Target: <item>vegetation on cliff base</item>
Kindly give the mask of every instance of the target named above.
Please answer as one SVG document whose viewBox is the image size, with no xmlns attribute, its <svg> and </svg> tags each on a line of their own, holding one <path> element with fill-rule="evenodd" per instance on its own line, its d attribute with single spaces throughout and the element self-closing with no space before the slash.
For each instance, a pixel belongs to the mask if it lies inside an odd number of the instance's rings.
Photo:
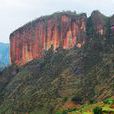
<svg viewBox="0 0 114 114">
<path fill-rule="evenodd" d="M 67 109 L 61 109 L 56 112 L 56 114 L 109 114 L 107 113 L 113 114 L 114 112 L 114 103 L 110 104 L 105 103 L 101 101 L 102 102 L 91 103 L 87 103 L 83 105 L 77 106 L 79 107 L 78 109 L 76 105 L 75 109 L 74 107 Z M 113 98 L 108 98 L 111 99 Z M 107 100 L 106 98 L 105 100 Z"/>
<path fill-rule="evenodd" d="M 55 114 L 57 111 L 62 109 L 64 112 L 64 114 L 70 110 L 71 112 L 77 110 L 77 104 L 82 105 L 87 102 L 94 102 L 103 100 L 106 98 L 114 95 L 114 76 L 113 78 L 114 70 L 113 72 L 114 66 L 114 59 L 113 48 L 107 45 L 105 41 L 97 38 L 95 40 L 94 38 L 80 49 L 76 47 L 68 50 L 63 49 L 62 47 L 57 49 L 55 53 L 53 50 L 53 45 L 49 50 L 45 52 L 44 58 L 32 61 L 24 66 L 20 67 L 13 65 L 4 70 L 0 75 L 2 84 L 0 91 L 1 95 L 0 106 L 0 114 L 12 114 L 12 112 L 20 113 L 24 113 L 28 112 L 30 114 Z M 75 107 L 76 104 L 76 108 L 70 109 L 68 107 Z"/>
</svg>

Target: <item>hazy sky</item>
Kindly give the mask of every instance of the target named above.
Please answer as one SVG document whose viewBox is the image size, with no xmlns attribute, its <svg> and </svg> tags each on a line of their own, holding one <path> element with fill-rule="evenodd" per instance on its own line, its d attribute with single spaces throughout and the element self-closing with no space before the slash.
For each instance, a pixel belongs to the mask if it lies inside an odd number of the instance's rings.
<svg viewBox="0 0 114 114">
<path fill-rule="evenodd" d="M 19 27 L 34 19 L 43 15 L 51 14 L 57 11 L 69 10 L 74 11 L 74 9 L 77 13 L 86 12 L 89 16 L 92 11 L 97 9 L 101 11 L 103 13 L 109 16 L 113 14 L 114 14 L 114 0 L 0 0 L 0 42 L 9 42 L 9 34 Z"/>
</svg>

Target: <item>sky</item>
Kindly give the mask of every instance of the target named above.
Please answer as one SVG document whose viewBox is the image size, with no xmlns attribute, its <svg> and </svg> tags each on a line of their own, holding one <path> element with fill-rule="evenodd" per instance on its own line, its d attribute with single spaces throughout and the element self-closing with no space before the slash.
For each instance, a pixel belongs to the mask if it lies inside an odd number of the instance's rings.
<svg viewBox="0 0 114 114">
<path fill-rule="evenodd" d="M 90 15 L 93 10 L 99 10 L 103 13 L 108 16 L 110 16 L 114 14 L 114 0 L 0 0 L 0 42 L 9 43 L 9 36 L 13 31 L 17 29 L 21 26 L 41 16 L 48 15 L 58 11 L 69 11 L 67 10 L 75 11 L 78 13 L 83 13 L 81 12 L 87 13 L 88 17 Z"/>
</svg>

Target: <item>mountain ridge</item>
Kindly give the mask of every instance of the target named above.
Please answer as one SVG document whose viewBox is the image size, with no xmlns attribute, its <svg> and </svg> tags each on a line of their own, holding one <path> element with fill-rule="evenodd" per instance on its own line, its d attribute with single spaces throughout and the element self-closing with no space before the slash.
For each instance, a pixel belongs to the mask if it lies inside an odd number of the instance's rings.
<svg viewBox="0 0 114 114">
<path fill-rule="evenodd" d="M 37 33 L 36 37 L 32 34 L 36 31 L 29 32 L 34 28 L 29 29 L 29 26 L 24 32 L 23 30 L 17 34 L 16 32 L 10 40 L 15 40 L 11 42 L 11 54 L 14 54 L 11 59 L 12 59 L 12 64 L 1 72 L 0 73 L 0 113 L 3 114 L 12 114 L 12 113 L 16 114 L 20 113 L 29 114 L 66 114 L 68 113 L 64 111 L 69 111 L 68 114 L 73 110 L 75 110 L 68 107 L 75 105 L 76 110 L 80 104 L 83 109 L 84 104 L 89 104 L 90 102 L 97 102 L 102 103 L 106 98 L 110 98 L 114 96 L 114 43 L 113 18 L 108 18 L 104 16 L 98 12 L 94 12 L 91 17 L 86 20 L 86 17 L 83 18 L 78 15 L 78 19 L 73 17 L 71 18 L 64 16 L 63 17 L 61 22 L 57 24 L 58 20 L 58 16 L 55 20 L 49 20 L 49 29 L 48 27 L 49 35 L 54 32 L 52 31 L 54 25 L 62 25 L 60 24 L 62 21 L 63 27 L 60 26 L 60 30 L 63 29 L 62 33 L 73 33 L 67 28 L 73 28 L 69 25 L 73 25 L 70 23 L 74 21 L 79 24 L 73 24 L 74 30 L 79 30 L 79 37 L 77 39 L 78 43 L 83 43 L 83 38 L 80 37 L 84 35 L 84 41 L 87 34 L 86 42 L 78 48 L 77 45 L 73 45 L 69 48 L 64 48 L 64 46 L 68 46 L 73 43 L 71 37 L 61 38 L 64 41 L 70 41 L 70 43 L 66 42 L 65 45 L 62 45 L 56 48 L 49 42 L 49 47 L 42 53 L 43 57 L 35 57 L 31 59 L 30 58 L 34 53 L 37 54 L 42 51 L 42 44 L 41 46 L 43 31 L 44 23 L 39 23 L 40 27 L 36 26 Z M 17 63 L 20 62 L 24 62 L 20 59 L 23 58 L 25 64 L 21 65 Z M 80 111 L 75 111 L 74 113 L 81 114 L 81 109 Z M 35 48 L 31 47 L 35 42 Z M 52 36 L 56 34 L 57 29 Z M 39 42 L 39 38 L 41 38 L 41 42 Z M 84 28 L 86 24 L 87 29 Z M 53 40 L 49 37 L 50 41 Z M 35 38 L 34 42 L 31 41 Z M 32 54 L 27 52 L 33 52 Z M 18 60 L 16 64 L 15 63 L 16 60 Z M 81 34 L 85 32 L 86 34 Z M 77 29 L 74 28 L 77 26 Z M 98 104 L 96 103 L 95 106 Z M 74 35 L 77 36 L 77 34 Z M 71 40 L 68 39 L 71 38 Z"/>
<path fill-rule="evenodd" d="M 60 12 L 52 14 L 53 15 L 45 16 L 41 17 L 21 27 L 14 32 L 10 34 L 10 41 L 11 47 L 10 45 L 11 55 L 11 63 L 14 64 L 22 65 L 34 59 L 41 58 L 43 57 L 43 53 L 44 51 L 49 49 L 52 44 L 55 50 L 57 48 L 61 45 L 64 49 L 68 49 L 74 47 L 75 45 L 80 48 L 81 47 L 89 40 L 94 37 L 100 37 L 104 38 L 104 40 L 108 39 L 108 37 L 112 37 L 114 36 L 113 31 L 114 31 L 113 26 L 114 21 L 113 17 L 107 17 L 98 11 L 93 11 L 90 17 L 86 17 L 88 16 L 84 13 L 78 14 L 74 13 L 76 12 L 72 12 L 68 11 L 70 12 Z"/>
</svg>

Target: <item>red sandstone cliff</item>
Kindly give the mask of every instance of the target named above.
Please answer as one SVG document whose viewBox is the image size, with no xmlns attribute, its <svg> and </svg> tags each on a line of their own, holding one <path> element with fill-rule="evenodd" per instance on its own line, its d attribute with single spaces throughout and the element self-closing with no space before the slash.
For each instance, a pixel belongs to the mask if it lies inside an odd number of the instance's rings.
<svg viewBox="0 0 114 114">
<path fill-rule="evenodd" d="M 89 38 L 89 39 L 94 37 L 95 38 L 100 37 L 104 39 L 105 39 L 108 37 L 113 37 L 114 35 L 114 16 L 110 17 L 107 17 L 98 11 L 93 11 L 90 17 L 88 19 L 85 13 L 81 14 L 80 15 L 72 12 L 67 12 L 55 13 L 49 16 L 40 17 L 40 18 L 27 24 L 13 32 L 10 36 L 10 49 L 11 61 L 12 65 L 14 63 L 20 65 L 22 65 L 33 59 L 40 58 L 43 56 L 43 50 L 47 50 L 49 49 L 51 45 L 53 45 L 55 49 L 60 46 L 61 46 L 66 49 L 71 48 L 75 45 L 77 45 L 77 47 L 81 47 L 85 42 L 86 41 L 86 37 Z"/>
<path fill-rule="evenodd" d="M 11 59 L 11 63 L 14 63 L 20 65 L 24 64 L 33 59 L 37 58 L 41 58 L 43 50 L 45 50 L 49 49 L 51 45 L 53 45 L 55 49 L 61 45 L 64 47 L 62 48 L 72 48 L 76 43 L 79 47 L 84 44 L 86 36 L 86 23 L 87 19 L 86 14 L 83 14 L 77 15 L 74 13 L 65 12 L 63 13 L 56 13 L 50 16 L 48 16 L 42 17 L 34 21 L 29 23 L 22 27 L 17 30 L 10 35 L 10 45 L 11 45 L 10 49 Z"/>
</svg>

